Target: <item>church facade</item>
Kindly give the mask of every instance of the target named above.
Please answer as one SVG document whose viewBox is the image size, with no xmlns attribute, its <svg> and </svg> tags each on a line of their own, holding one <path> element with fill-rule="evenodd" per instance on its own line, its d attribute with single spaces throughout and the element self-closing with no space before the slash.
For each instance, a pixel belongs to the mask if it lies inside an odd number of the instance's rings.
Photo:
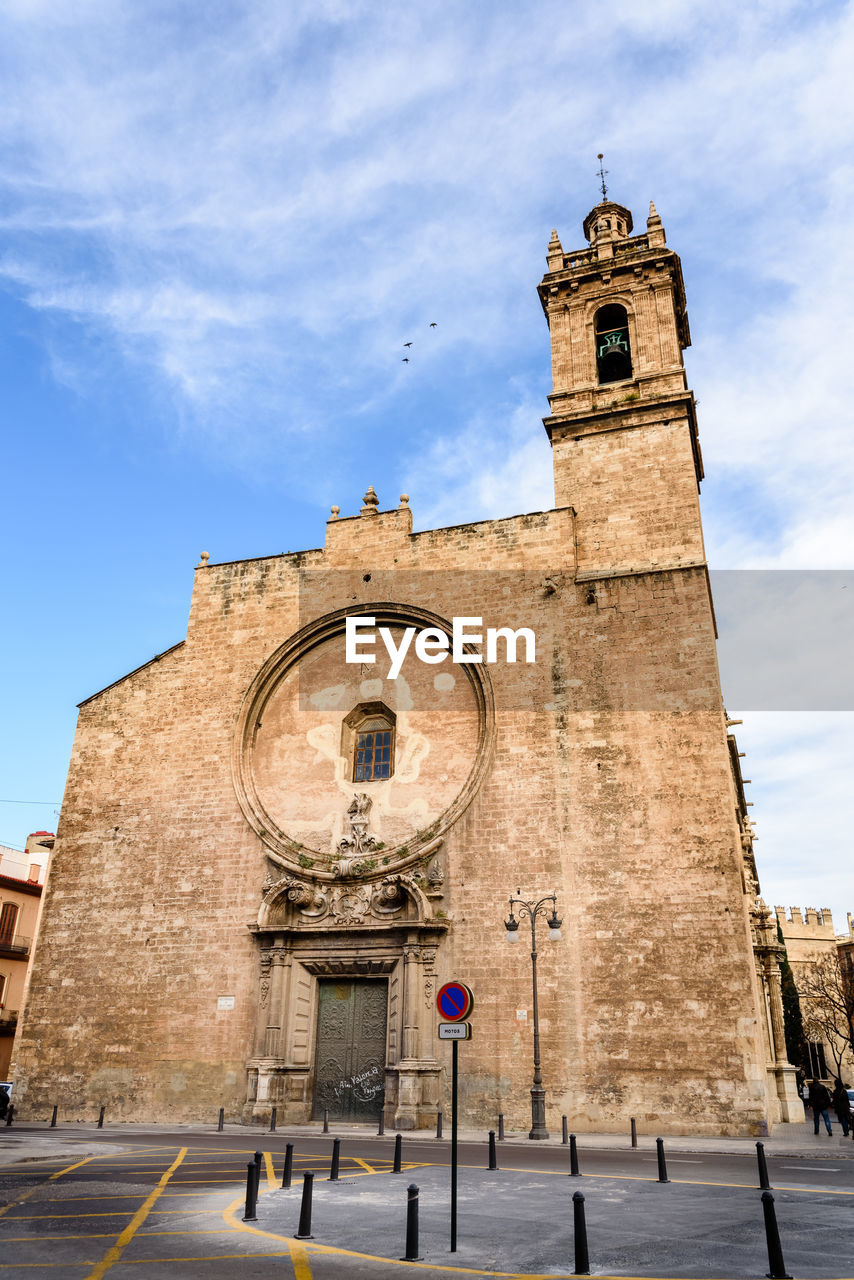
<svg viewBox="0 0 854 1280">
<path fill-rule="evenodd" d="M 555 896 L 561 938 L 538 937 L 538 1016 L 548 1124 L 566 1114 L 573 1129 L 671 1132 L 757 1134 L 804 1115 L 785 1056 L 776 930 L 760 899 L 736 747 L 722 702 L 698 495 L 703 462 L 681 353 L 690 341 L 681 269 L 654 208 L 638 236 L 628 209 L 604 199 L 585 220 L 586 248 L 567 253 L 553 232 L 539 291 L 552 342 L 553 388 L 545 424 L 554 458 L 553 510 L 414 534 L 408 498 L 384 510 L 372 488 L 354 516 L 333 507 L 322 549 L 197 567 L 186 639 L 82 704 L 16 1067 L 18 1114 L 37 1117 L 58 1099 L 72 1116 L 106 1107 L 113 1118 L 210 1119 L 223 1106 L 229 1118 L 302 1122 L 323 1116 L 421 1128 L 447 1107 L 450 1045 L 437 1039 L 436 991 L 453 977 L 474 991 L 473 1036 L 460 1050 L 463 1122 L 527 1128 L 531 1117 L 532 975 L 528 948 L 506 946 L 509 898 Z"/>
</svg>

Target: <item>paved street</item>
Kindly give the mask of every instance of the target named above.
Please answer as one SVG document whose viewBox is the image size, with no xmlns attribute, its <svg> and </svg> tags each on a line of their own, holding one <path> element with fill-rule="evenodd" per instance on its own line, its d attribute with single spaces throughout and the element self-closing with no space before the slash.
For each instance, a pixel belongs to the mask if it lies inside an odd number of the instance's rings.
<svg viewBox="0 0 854 1280">
<path fill-rule="evenodd" d="M 269 1277 L 322 1280 L 340 1277 L 389 1279 L 407 1269 L 424 1278 L 454 1275 L 569 1276 L 574 1269 L 572 1192 L 584 1193 L 592 1273 L 617 1276 L 760 1277 L 769 1269 L 754 1144 L 677 1139 L 667 1142 L 668 1185 L 659 1183 L 654 1140 L 643 1136 L 636 1151 L 618 1139 L 579 1138 L 580 1178 L 569 1178 L 569 1153 L 565 1146 L 509 1141 L 498 1146 L 500 1170 L 488 1173 L 485 1140 L 460 1143 L 458 1251 L 449 1253 L 449 1142 L 421 1137 L 403 1138 L 403 1171 L 391 1173 L 395 1137 L 342 1129 L 340 1180 L 328 1181 L 332 1139 L 310 1129 L 272 1134 L 230 1125 L 223 1134 L 195 1128 L 144 1131 L 138 1127 L 46 1129 L 42 1124 L 0 1131 L 0 1180 L 0 1277 L 55 1275 L 84 1279 L 253 1280 Z M 854 1278 L 854 1141 L 814 1138 L 810 1132 L 768 1162 L 786 1267 L 795 1277 Z M 420 1187 L 420 1263 L 403 1263 L 407 1185 Z M 257 1149 L 263 1153 L 257 1221 L 243 1222 L 246 1167 Z M 304 1173 L 316 1171 L 311 1241 L 295 1241 Z M 279 1187 L 287 1141 L 295 1143 L 293 1188 Z"/>
</svg>

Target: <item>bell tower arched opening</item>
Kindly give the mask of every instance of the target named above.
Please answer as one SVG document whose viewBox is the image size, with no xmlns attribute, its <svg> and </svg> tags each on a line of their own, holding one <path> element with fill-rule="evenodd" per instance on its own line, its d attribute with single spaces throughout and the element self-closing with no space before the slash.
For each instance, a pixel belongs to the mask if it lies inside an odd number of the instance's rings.
<svg viewBox="0 0 854 1280">
<path fill-rule="evenodd" d="M 603 384 L 626 380 L 632 377 L 632 364 L 627 312 L 624 307 L 618 304 L 609 304 L 599 309 L 595 318 L 596 365 L 599 384 Z"/>
</svg>

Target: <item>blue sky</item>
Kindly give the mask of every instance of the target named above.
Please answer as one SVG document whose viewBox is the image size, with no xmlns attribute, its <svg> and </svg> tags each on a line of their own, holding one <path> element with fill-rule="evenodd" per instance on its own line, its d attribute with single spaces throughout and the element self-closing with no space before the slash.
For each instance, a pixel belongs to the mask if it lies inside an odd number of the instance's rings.
<svg viewBox="0 0 854 1280">
<path fill-rule="evenodd" d="M 849 395 L 850 315 L 854 13 L 844 4 L 689 2 L 384 5 L 340 1 L 127 4 L 119 0 L 0 0 L 0 381 L 5 468 L 2 801 L 60 799 L 79 700 L 183 636 L 194 564 L 202 547 L 217 561 L 321 545 L 330 504 L 352 513 L 369 482 L 388 506 L 410 493 L 417 529 L 552 506 L 551 461 L 541 422 L 550 385 L 547 332 L 535 290 L 553 225 L 567 248 L 582 245 L 581 222 L 597 197 L 595 153 L 605 151 L 610 192 L 642 221 L 653 198 L 683 263 L 694 346 L 685 355 L 697 399 L 706 471 L 703 500 L 709 562 L 721 569 L 849 569 L 854 539 Z M 772 903 L 831 906 L 839 926 L 854 903 L 851 713 L 745 713 L 739 739 L 748 753 L 763 890 Z M 1 803 L 0 842 L 21 844 L 30 828 L 55 825 L 53 809 Z"/>
</svg>

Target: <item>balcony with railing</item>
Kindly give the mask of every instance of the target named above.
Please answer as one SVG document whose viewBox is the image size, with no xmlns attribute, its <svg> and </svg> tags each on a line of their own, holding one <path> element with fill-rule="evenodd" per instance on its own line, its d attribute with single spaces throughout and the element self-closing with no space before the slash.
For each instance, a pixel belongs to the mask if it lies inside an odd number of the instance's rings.
<svg viewBox="0 0 854 1280">
<path fill-rule="evenodd" d="M 9 959 L 28 959 L 32 944 L 32 939 L 19 933 L 0 935 L 0 958 Z"/>
<path fill-rule="evenodd" d="M 0 1005 L 0 1036 L 5 1036 L 14 1035 L 17 1027 L 18 1017 L 18 1010 L 9 1010 Z"/>
</svg>

